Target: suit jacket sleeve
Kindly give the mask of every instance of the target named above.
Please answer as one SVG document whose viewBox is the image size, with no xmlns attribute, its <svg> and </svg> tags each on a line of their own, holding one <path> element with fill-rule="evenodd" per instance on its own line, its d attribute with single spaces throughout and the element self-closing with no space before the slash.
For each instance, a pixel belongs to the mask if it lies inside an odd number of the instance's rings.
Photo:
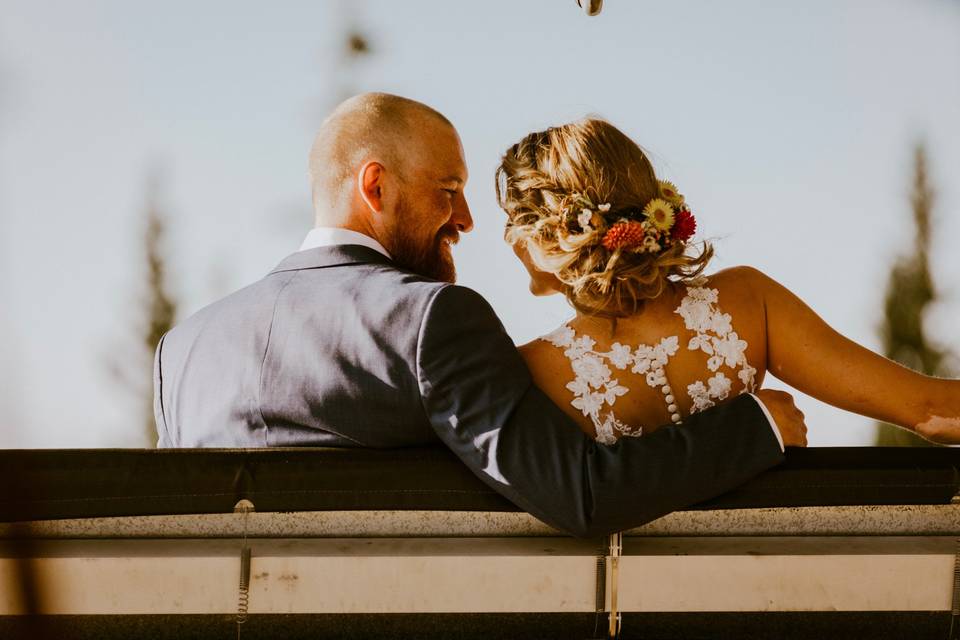
<svg viewBox="0 0 960 640">
<path fill-rule="evenodd" d="M 153 406 L 156 426 L 158 435 L 157 448 L 166 448 L 172 446 L 168 434 L 164 412 L 162 392 L 162 379 L 161 358 L 164 336 L 159 342 L 155 352 L 153 377 L 154 399 Z"/>
<path fill-rule="evenodd" d="M 430 300 L 420 331 L 417 353 L 417 375 L 424 407 L 438 436 L 484 482 L 520 507 L 551 525 L 579 537 L 601 535 L 638 526 L 670 512 L 723 493 L 784 460 L 782 451 L 757 400 L 746 395 L 687 418 L 683 425 L 665 427 L 639 438 L 623 438 L 611 446 L 600 445 L 583 433 L 574 422 L 533 385 L 525 364 L 488 303 L 471 289 L 445 285 Z"/>
</svg>

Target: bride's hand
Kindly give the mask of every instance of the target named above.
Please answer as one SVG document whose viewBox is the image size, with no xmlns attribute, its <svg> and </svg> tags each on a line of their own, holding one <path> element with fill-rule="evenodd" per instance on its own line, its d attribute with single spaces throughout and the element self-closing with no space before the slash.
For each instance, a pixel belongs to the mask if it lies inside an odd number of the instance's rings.
<svg viewBox="0 0 960 640">
<path fill-rule="evenodd" d="M 938 444 L 947 445 L 960 445 L 960 417 L 955 417 L 951 418 L 938 416 L 934 416 L 916 427 L 916 433 L 925 439 Z"/>
<path fill-rule="evenodd" d="M 793 397 L 788 393 L 782 391 L 769 389 L 760 389 L 755 393 L 770 413 L 781 436 L 784 446 L 793 447 L 807 447 L 807 428 L 804 414 L 797 408 Z"/>
</svg>

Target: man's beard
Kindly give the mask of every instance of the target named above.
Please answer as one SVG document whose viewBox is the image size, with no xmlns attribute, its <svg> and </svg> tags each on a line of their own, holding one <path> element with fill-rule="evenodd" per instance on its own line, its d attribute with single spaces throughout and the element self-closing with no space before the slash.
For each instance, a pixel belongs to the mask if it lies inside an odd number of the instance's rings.
<svg viewBox="0 0 960 640">
<path fill-rule="evenodd" d="M 416 215 L 405 207 L 402 200 L 397 206 L 397 218 L 400 222 L 393 231 L 388 249 L 394 262 L 399 266 L 422 276 L 435 280 L 452 283 L 456 282 L 456 270 L 449 247 L 448 241 L 457 242 L 458 233 L 455 227 L 444 226 L 431 238 L 425 240 L 416 236 L 414 232 L 416 225 Z"/>
</svg>

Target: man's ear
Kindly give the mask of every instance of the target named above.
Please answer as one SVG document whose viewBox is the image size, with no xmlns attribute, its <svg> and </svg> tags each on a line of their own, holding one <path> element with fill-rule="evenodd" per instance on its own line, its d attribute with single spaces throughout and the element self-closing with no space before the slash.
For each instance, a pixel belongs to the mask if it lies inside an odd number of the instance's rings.
<svg viewBox="0 0 960 640">
<path fill-rule="evenodd" d="M 361 197 L 373 213 L 382 213 L 383 209 L 383 185 L 385 169 L 379 162 L 374 161 L 370 161 L 363 165 L 358 173 L 358 189 Z"/>
</svg>

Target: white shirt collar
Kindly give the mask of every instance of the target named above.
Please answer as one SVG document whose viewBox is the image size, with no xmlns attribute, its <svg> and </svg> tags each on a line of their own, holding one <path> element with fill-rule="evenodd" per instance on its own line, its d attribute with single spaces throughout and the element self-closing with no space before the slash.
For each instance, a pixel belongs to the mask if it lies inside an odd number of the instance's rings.
<svg viewBox="0 0 960 640">
<path fill-rule="evenodd" d="M 299 250 L 303 251 L 315 248 L 339 245 L 360 245 L 375 250 L 388 258 L 392 258 L 385 248 L 376 240 L 364 234 L 352 230 L 333 227 L 315 227 L 308 233 Z"/>
</svg>

